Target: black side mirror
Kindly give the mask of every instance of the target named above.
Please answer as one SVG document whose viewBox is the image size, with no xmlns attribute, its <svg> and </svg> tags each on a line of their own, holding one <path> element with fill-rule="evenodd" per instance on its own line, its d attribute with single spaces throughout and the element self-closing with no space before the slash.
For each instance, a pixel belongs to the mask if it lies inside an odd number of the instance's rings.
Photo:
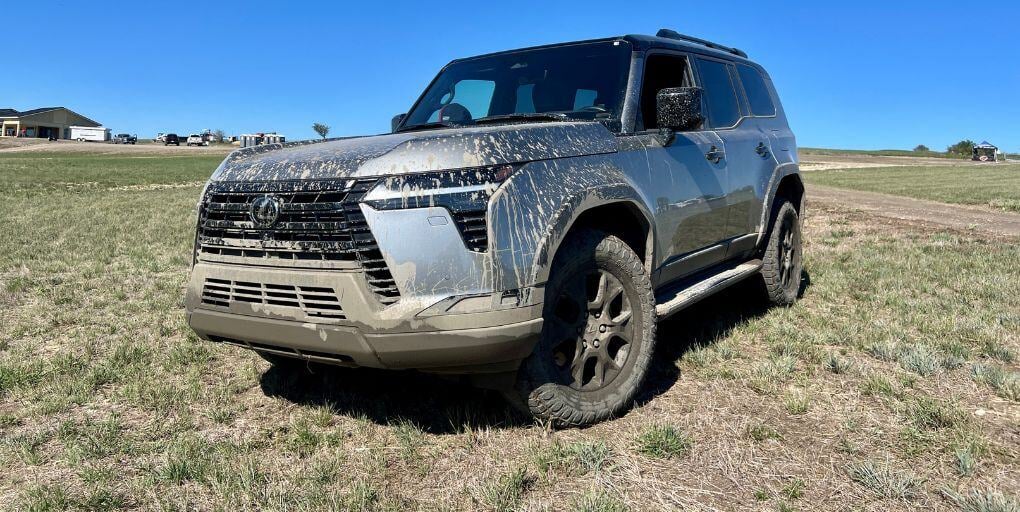
<svg viewBox="0 0 1020 512">
<path fill-rule="evenodd" d="M 406 117 L 407 115 L 406 113 L 402 113 L 393 117 L 391 121 L 391 132 L 396 132 L 397 129 Z"/>
<path fill-rule="evenodd" d="M 702 89 L 698 87 L 663 88 L 656 95 L 657 105 L 657 124 L 660 129 L 668 129 L 678 131 L 685 131 L 694 130 L 700 127 L 705 120 L 702 110 Z"/>
</svg>

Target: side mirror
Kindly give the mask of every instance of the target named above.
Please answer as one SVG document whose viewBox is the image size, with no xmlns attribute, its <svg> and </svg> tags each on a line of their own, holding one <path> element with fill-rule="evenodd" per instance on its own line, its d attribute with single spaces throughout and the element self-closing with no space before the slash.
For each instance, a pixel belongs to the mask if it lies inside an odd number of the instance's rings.
<svg viewBox="0 0 1020 512">
<path fill-rule="evenodd" d="M 702 89 L 698 87 L 664 88 L 657 93 L 656 120 L 660 129 L 668 129 L 678 131 L 687 131 L 699 128 L 705 120 L 702 110 Z"/>
<path fill-rule="evenodd" d="M 408 114 L 402 113 L 393 117 L 391 121 L 391 132 L 395 132 L 400 124 L 401 124 Z"/>
</svg>

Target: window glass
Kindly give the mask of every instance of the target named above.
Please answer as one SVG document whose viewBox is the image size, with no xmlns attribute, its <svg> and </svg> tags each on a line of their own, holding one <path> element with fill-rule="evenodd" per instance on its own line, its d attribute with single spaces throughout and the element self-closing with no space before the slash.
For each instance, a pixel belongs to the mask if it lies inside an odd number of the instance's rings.
<svg viewBox="0 0 1020 512">
<path fill-rule="evenodd" d="M 772 116 L 776 114 L 776 109 L 764 79 L 758 70 L 746 65 L 738 65 L 737 68 L 739 76 L 750 105 L 752 115 L 757 116 Z"/>
<path fill-rule="evenodd" d="M 484 117 L 526 113 L 560 113 L 571 119 L 593 120 L 619 117 L 627 83 L 632 47 L 624 41 L 606 41 L 517 51 L 457 61 L 445 68 L 408 115 L 404 128 L 437 121 L 442 110 L 443 121 L 459 124 L 470 124 Z"/>
<path fill-rule="evenodd" d="M 707 104 L 708 115 L 712 128 L 724 128 L 734 126 L 740 117 L 740 112 L 737 98 L 726 63 L 717 61 L 698 59 L 698 68 Z"/>
<path fill-rule="evenodd" d="M 516 100 L 515 113 L 535 113 L 533 94 L 535 84 L 530 83 L 528 84 L 523 84 L 518 87 L 516 94 Z"/>
<path fill-rule="evenodd" d="M 639 123 L 639 130 L 651 130 L 657 128 L 657 114 L 656 105 L 658 92 L 663 89 L 688 86 L 687 58 L 680 56 L 661 54 L 652 54 L 646 60 L 641 97 L 641 107 Z"/>
<path fill-rule="evenodd" d="M 475 80 L 470 79 L 458 81 L 452 92 L 447 92 L 440 101 L 445 105 L 457 104 L 465 107 L 473 119 L 488 116 L 495 88 L 495 82 L 486 80 Z M 432 113 L 429 120 L 434 121 L 438 120 L 439 113 L 446 107 L 442 107 Z"/>
<path fill-rule="evenodd" d="M 595 102 L 597 98 L 598 92 L 594 90 L 586 89 L 578 89 L 575 94 L 573 110 L 577 111 L 587 107 L 595 106 Z"/>
</svg>

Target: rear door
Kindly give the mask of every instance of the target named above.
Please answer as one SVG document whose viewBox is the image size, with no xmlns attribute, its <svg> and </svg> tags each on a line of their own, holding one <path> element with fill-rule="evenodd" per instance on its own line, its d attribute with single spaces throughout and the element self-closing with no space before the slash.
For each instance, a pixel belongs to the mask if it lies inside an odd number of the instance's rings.
<svg viewBox="0 0 1020 512">
<path fill-rule="evenodd" d="M 727 219 L 719 236 L 730 241 L 734 246 L 729 253 L 740 252 L 755 241 L 758 221 L 761 215 L 762 202 L 761 195 L 775 166 L 771 138 L 765 126 L 751 115 L 750 108 L 742 89 L 736 66 L 731 62 L 700 56 L 697 60 L 699 73 L 706 91 L 709 114 L 713 129 L 725 143 L 727 163 L 727 182 L 725 186 L 727 209 Z"/>
</svg>

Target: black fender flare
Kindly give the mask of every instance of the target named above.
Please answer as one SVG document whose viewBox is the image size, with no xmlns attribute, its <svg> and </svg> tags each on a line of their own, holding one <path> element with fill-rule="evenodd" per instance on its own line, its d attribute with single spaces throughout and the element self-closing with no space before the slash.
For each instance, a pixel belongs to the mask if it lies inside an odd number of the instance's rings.
<svg viewBox="0 0 1020 512">
<path fill-rule="evenodd" d="M 799 164 L 795 162 L 788 162 L 776 166 L 769 180 L 763 202 L 759 231 L 756 245 L 760 247 L 768 233 L 771 213 L 774 200 L 781 182 L 787 177 L 795 174 L 803 186 L 803 181 L 800 177 Z M 806 194 L 797 210 L 803 214 L 806 201 Z"/>
<path fill-rule="evenodd" d="M 617 204 L 623 204 L 633 208 L 642 216 L 649 227 L 646 243 L 646 253 L 645 260 L 646 270 L 651 273 L 655 255 L 656 228 L 653 216 L 637 191 L 628 183 L 612 183 L 579 190 L 567 196 L 553 214 L 546 230 L 538 243 L 531 266 L 533 270 L 530 283 L 545 283 L 548 279 L 553 259 L 561 244 L 578 220 L 584 213 L 599 207 Z"/>
</svg>

